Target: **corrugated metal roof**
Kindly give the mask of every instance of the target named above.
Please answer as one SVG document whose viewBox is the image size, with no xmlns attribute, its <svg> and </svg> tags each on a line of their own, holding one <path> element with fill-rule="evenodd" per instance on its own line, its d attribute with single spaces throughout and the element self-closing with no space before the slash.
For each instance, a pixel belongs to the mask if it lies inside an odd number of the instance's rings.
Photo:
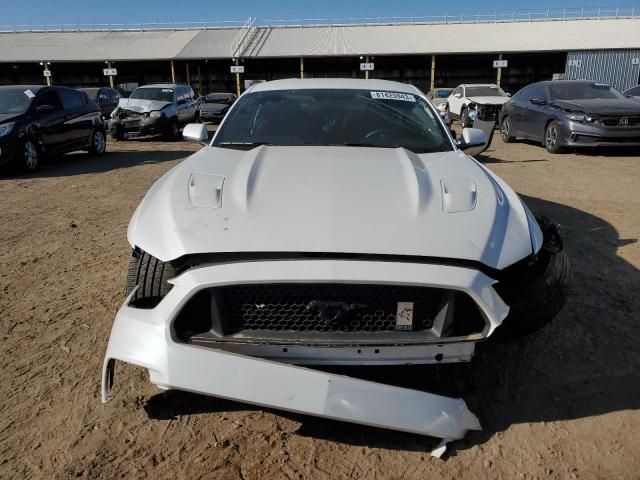
<svg viewBox="0 0 640 480">
<path fill-rule="evenodd" d="M 43 60 L 56 61 L 93 61 L 116 60 L 151 60 L 175 58 L 186 45 L 197 35 L 199 31 L 147 31 L 143 32 L 98 32 L 0 33 L 0 62 L 38 62 Z"/>
<path fill-rule="evenodd" d="M 251 29 L 243 50 L 246 57 L 293 57 L 361 55 L 394 55 L 500 52 L 523 52 L 622 49 L 640 48 L 640 19 L 613 19 L 609 20 L 543 21 L 534 22 L 419 25 L 384 25 L 289 27 L 259 27 Z M 231 29 L 173 31 L 115 32 L 0 33 L 0 62 L 140 60 L 219 58 L 230 58 L 234 40 L 247 31 Z"/>
</svg>

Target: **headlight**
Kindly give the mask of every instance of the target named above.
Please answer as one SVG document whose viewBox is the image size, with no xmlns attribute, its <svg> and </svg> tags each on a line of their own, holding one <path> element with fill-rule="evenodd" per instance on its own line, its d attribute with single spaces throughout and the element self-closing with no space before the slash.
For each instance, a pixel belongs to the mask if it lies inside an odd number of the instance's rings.
<svg viewBox="0 0 640 480">
<path fill-rule="evenodd" d="M 15 122 L 9 122 L 11 123 L 7 123 L 0 125 L 0 137 L 4 136 L 11 132 L 15 124 Z"/>
<path fill-rule="evenodd" d="M 163 116 L 163 113 L 160 111 L 151 111 L 149 115 L 152 118 L 157 118 Z"/>
<path fill-rule="evenodd" d="M 444 104 L 437 104 L 436 107 L 437 110 L 441 111 L 445 111 L 446 109 L 446 105 Z"/>
<path fill-rule="evenodd" d="M 567 112 L 566 115 L 569 120 L 581 123 L 599 123 L 599 119 L 595 116 L 587 113 L 581 112 Z"/>
</svg>

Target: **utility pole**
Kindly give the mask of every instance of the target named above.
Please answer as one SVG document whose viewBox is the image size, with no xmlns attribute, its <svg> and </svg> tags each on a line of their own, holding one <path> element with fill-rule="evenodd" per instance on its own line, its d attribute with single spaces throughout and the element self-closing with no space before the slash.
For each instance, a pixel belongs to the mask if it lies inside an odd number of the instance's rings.
<svg viewBox="0 0 640 480">
<path fill-rule="evenodd" d="M 110 87 L 113 88 L 114 88 L 114 78 L 111 74 L 109 77 Z M 107 65 L 110 70 L 112 68 L 112 64 L 111 62 L 107 62 Z"/>
<path fill-rule="evenodd" d="M 496 83 L 499 87 L 501 83 L 502 72 L 502 68 L 500 67 L 499 67 L 497 69 L 497 78 Z M 499 60 L 501 60 L 503 59 L 503 55 L 501 52 L 499 55 Z"/>
<path fill-rule="evenodd" d="M 369 70 L 365 70 L 365 79 L 369 80 Z M 369 57 L 368 54 L 365 58 L 365 63 L 369 64 Z"/>
<path fill-rule="evenodd" d="M 171 63 L 171 73 L 172 83 L 176 83 L 175 64 L 174 60 L 172 58 Z"/>
<path fill-rule="evenodd" d="M 304 61 L 303 57 L 300 57 L 300 78 L 303 79 L 304 79 Z"/>
<path fill-rule="evenodd" d="M 237 96 L 239 97 L 241 92 L 240 91 L 240 75 L 237 71 L 236 73 L 236 84 Z M 236 57 L 235 60 L 235 65 L 238 66 L 239 64 L 239 58 Z"/>
<path fill-rule="evenodd" d="M 436 55 L 432 54 L 431 57 L 431 67 L 430 86 L 430 90 L 433 90 L 435 87 L 435 79 L 436 59 Z"/>
</svg>

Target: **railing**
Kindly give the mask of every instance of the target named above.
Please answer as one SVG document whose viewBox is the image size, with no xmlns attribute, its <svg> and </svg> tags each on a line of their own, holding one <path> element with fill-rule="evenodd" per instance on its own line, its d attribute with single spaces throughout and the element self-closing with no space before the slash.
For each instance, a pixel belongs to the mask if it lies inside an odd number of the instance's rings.
<svg viewBox="0 0 640 480">
<path fill-rule="evenodd" d="M 232 43 L 231 48 L 231 56 L 234 57 L 241 55 L 245 48 L 245 44 L 253 28 L 253 24 L 255 20 L 250 16 L 245 22 L 240 29 L 240 31 Z"/>
<path fill-rule="evenodd" d="M 608 8 L 587 7 L 581 8 L 559 8 L 538 10 L 486 11 L 470 11 L 455 13 L 430 14 L 410 16 L 389 16 L 367 17 L 327 18 L 270 19 L 261 20 L 260 25 L 288 27 L 322 26 L 365 25 L 388 25 L 485 23 L 523 22 L 564 20 L 601 19 L 640 18 L 640 8 L 632 7 Z"/>
<path fill-rule="evenodd" d="M 363 25 L 449 24 L 554 21 L 565 21 L 587 19 L 598 20 L 605 19 L 640 18 L 640 7 L 610 7 L 604 8 L 586 7 L 584 8 L 559 8 L 535 10 L 487 11 L 471 11 L 455 13 L 444 13 L 409 16 L 373 16 L 337 18 L 309 18 L 267 19 L 257 21 L 256 19 L 240 20 L 165 22 L 113 23 L 44 23 L 16 22 L 0 24 L 0 32 L 67 32 L 90 31 L 133 31 L 178 30 L 239 29 L 244 33 L 237 38 L 245 38 L 248 29 L 258 26 L 284 27 Z"/>
</svg>

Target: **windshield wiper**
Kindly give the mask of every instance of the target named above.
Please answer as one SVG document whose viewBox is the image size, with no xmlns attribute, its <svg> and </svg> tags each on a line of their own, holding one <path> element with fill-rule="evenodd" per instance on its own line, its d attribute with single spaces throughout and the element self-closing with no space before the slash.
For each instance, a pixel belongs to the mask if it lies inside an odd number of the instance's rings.
<svg viewBox="0 0 640 480">
<path fill-rule="evenodd" d="M 225 148 L 252 149 L 259 146 L 265 145 L 269 146 L 274 144 L 273 143 L 263 142 L 222 142 L 213 145 L 216 147 Z"/>
</svg>

